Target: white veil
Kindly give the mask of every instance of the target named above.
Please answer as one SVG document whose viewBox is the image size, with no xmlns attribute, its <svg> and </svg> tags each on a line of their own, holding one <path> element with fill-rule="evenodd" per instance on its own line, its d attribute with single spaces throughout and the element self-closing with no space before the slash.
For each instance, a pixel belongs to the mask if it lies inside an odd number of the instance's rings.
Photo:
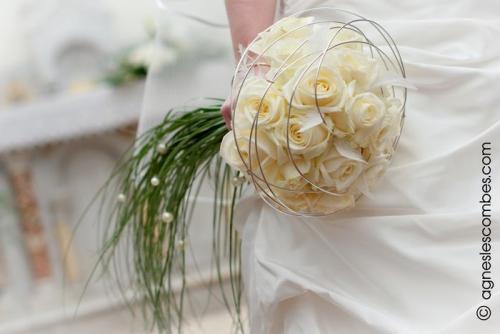
<svg viewBox="0 0 500 334">
<path fill-rule="evenodd" d="M 229 94 L 234 65 L 230 41 L 230 36 L 224 6 L 224 0 L 156 0 L 157 7 L 155 48 L 153 52 L 146 85 L 142 112 L 139 127 L 139 135 L 160 121 L 168 110 L 174 107 L 198 105 L 203 102 L 203 98 L 224 98 Z"/>
</svg>

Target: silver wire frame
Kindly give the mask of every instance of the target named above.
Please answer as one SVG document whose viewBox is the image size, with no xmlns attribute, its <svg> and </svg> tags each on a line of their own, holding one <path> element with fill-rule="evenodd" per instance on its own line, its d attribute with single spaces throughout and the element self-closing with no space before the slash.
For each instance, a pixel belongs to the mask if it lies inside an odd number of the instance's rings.
<svg viewBox="0 0 500 334">
<path fill-rule="evenodd" d="M 267 80 L 268 84 L 261 98 L 257 112 L 253 120 L 248 143 L 248 161 L 242 156 L 242 149 L 238 143 L 236 131 L 233 131 L 237 150 L 244 165 L 247 173 L 256 189 L 265 201 L 280 212 L 297 216 L 321 216 L 333 213 L 301 212 L 294 210 L 275 193 L 277 189 L 289 192 L 302 193 L 321 193 L 331 195 L 333 201 L 336 196 L 343 196 L 344 194 L 335 192 L 315 184 L 301 172 L 290 150 L 289 126 L 296 89 L 307 72 L 317 64 L 316 81 L 318 80 L 323 63 L 327 53 L 341 46 L 356 43 L 366 45 L 372 58 L 378 57 L 386 70 L 394 73 L 401 77 L 406 78 L 405 68 L 401 55 L 395 42 L 386 29 L 376 22 L 349 11 L 330 7 L 322 7 L 307 10 L 297 13 L 294 17 L 315 17 L 314 13 L 321 13 L 322 18 L 326 14 L 330 19 L 321 19 L 296 27 L 268 45 L 261 54 L 255 55 L 249 51 L 261 38 L 257 37 L 246 49 L 243 53 L 237 67 L 233 78 L 231 99 L 232 103 L 232 129 L 236 129 L 234 122 L 239 99 L 243 88 L 252 71 L 258 66 L 266 66 L 264 59 L 266 53 L 282 39 L 300 30 L 318 25 L 329 25 L 329 29 L 337 29 L 336 33 L 332 36 L 322 51 L 316 51 L 302 56 L 289 63 L 311 39 L 306 39 L 285 59 L 271 78 Z M 305 181 L 311 185 L 313 190 L 308 191 L 286 188 L 269 182 L 264 172 L 258 148 L 258 137 L 257 133 L 259 116 L 266 96 L 273 86 L 278 77 L 297 62 L 310 57 L 314 57 L 302 71 L 292 90 L 292 95 L 288 102 L 287 127 L 286 133 L 288 157 L 299 174 Z M 391 96 L 395 98 L 397 89 L 402 92 L 402 104 L 399 112 L 401 116 L 400 131 L 393 143 L 394 151 L 397 147 L 404 123 L 406 108 L 407 88 L 391 86 Z M 333 42 L 342 30 L 350 30 L 360 35 L 363 40 L 346 41 L 334 44 Z M 383 41 L 383 46 L 377 46 L 359 25 L 368 24 Z M 316 111 L 325 125 L 326 122 L 319 105 L 317 93 L 317 85 L 315 88 Z M 252 149 L 254 149 L 257 166 L 252 166 Z M 349 19 L 335 19 L 346 15 Z M 255 173 L 256 167 L 261 174 Z M 360 197 L 362 193 L 358 193 L 356 199 Z M 389 50 L 384 52 L 383 48 Z"/>
</svg>

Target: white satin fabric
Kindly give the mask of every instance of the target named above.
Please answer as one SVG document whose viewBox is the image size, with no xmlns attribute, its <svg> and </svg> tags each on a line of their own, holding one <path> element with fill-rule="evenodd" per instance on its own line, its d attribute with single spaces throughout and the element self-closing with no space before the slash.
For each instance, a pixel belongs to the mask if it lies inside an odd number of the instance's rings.
<svg viewBox="0 0 500 334">
<path fill-rule="evenodd" d="M 493 143 L 493 189 L 500 189 L 500 40 L 500 1 L 446 0 L 400 1 L 336 0 L 328 4 L 355 12 L 378 21 L 392 34 L 399 46 L 405 61 L 409 80 L 418 87 L 418 91 L 409 92 L 406 123 L 397 153 L 390 169 L 375 192 L 375 198 L 362 198 L 353 211 L 318 219 L 289 217 L 263 204 L 255 195 L 247 196 L 238 207 L 239 222 L 244 244 L 244 275 L 252 334 L 304 333 L 375 334 L 399 333 L 470 334 L 500 333 L 500 263 L 500 226 L 493 224 L 493 276 L 497 284 L 490 301 L 484 302 L 481 297 L 481 208 L 479 202 L 481 194 L 481 145 L 485 140 Z M 324 5 L 326 1 L 287 1 L 281 9 L 284 16 L 299 10 Z M 486 321 L 476 319 L 476 309 L 483 303 L 492 309 L 492 317 Z M 500 217 L 499 200 L 494 194 L 493 217 Z"/>
</svg>

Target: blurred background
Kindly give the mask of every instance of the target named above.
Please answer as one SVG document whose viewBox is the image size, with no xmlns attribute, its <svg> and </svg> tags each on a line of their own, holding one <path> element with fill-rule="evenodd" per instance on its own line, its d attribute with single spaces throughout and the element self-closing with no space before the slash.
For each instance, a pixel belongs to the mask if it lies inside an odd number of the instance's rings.
<svg viewBox="0 0 500 334">
<path fill-rule="evenodd" d="M 132 144 L 142 114 L 141 128 L 146 128 L 170 108 L 197 97 L 226 97 L 233 67 L 225 19 L 223 0 L 157 0 L 93 0 L 2 0 L 0 4 L 0 333 L 113 333 L 150 333 L 139 318 L 134 319 L 125 305 L 124 299 L 112 289 L 113 280 L 99 279 L 88 281 L 97 259 L 102 225 L 98 224 L 98 207 L 93 206 L 82 216 L 87 206 L 107 178 L 123 152 Z M 202 224 L 211 205 L 209 190 L 202 198 L 195 219 L 196 232 L 192 236 L 192 254 L 202 254 L 192 261 L 198 271 L 209 268 L 211 259 L 205 252 L 211 241 L 210 228 Z M 223 309 L 215 303 L 204 307 L 189 324 L 187 333 L 229 333 L 230 324 Z M 209 279 L 200 274 L 201 281 L 193 291 L 196 298 L 208 293 Z M 200 18 L 216 24 L 207 24 L 196 18 Z"/>
</svg>

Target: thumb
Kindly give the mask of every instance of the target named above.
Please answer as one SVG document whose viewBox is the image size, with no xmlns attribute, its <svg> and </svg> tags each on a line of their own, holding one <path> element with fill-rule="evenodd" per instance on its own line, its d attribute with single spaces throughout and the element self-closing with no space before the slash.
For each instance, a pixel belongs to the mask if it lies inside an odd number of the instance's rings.
<svg viewBox="0 0 500 334">
<path fill-rule="evenodd" d="M 226 124 L 227 129 L 231 129 L 231 102 L 229 98 L 227 99 L 226 99 L 221 107 L 221 113 L 223 117 Z"/>
</svg>

